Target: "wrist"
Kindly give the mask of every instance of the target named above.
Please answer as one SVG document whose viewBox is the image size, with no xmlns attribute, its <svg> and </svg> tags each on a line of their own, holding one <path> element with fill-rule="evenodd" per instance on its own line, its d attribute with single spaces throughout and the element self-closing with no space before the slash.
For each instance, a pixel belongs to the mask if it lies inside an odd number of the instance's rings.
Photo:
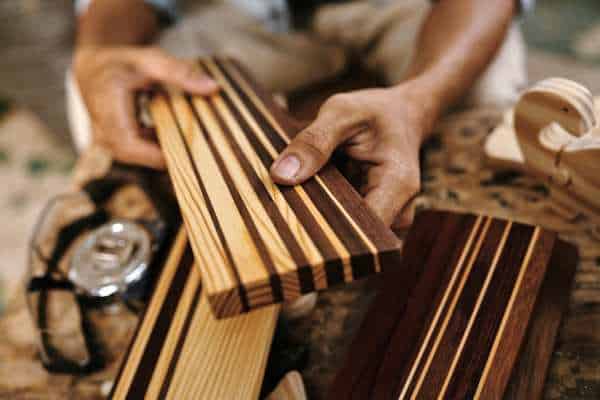
<svg viewBox="0 0 600 400">
<path fill-rule="evenodd" d="M 397 95 L 401 96 L 403 102 L 411 107 L 411 112 L 415 124 L 420 127 L 419 132 L 421 142 L 425 140 L 431 133 L 437 120 L 443 111 L 443 105 L 440 95 L 432 84 L 424 77 L 417 77 L 392 88 L 391 90 L 396 92 Z"/>
</svg>

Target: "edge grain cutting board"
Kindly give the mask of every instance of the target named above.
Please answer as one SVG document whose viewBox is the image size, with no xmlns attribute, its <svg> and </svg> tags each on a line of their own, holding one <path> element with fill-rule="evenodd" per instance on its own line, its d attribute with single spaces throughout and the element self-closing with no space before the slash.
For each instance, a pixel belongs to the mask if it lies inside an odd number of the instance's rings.
<svg viewBox="0 0 600 400">
<path fill-rule="evenodd" d="M 347 282 L 378 272 L 386 265 L 397 265 L 399 258 L 399 242 L 393 233 L 369 210 L 360 196 L 333 166 L 327 166 L 313 179 L 295 187 L 284 187 L 274 184 L 269 175 L 269 167 L 295 133 L 293 122 L 277 109 L 270 97 L 262 92 L 233 61 L 223 59 L 207 59 L 199 62 L 202 69 L 219 83 L 221 88 L 218 93 L 207 98 L 190 96 L 174 90 L 157 93 L 151 102 L 150 108 L 197 262 L 201 272 L 205 292 L 217 318 L 238 314 L 262 306 L 293 299 L 305 293 L 326 288 L 336 283 Z"/>
<path fill-rule="evenodd" d="M 567 301 L 578 257 L 574 247 L 558 239 L 555 233 L 536 227 L 490 217 L 427 211 L 418 215 L 407 237 L 403 251 L 403 261 L 399 267 L 384 273 L 382 286 L 355 338 L 346 361 L 334 380 L 328 399 L 533 399 L 541 397 L 544 382 L 561 316 Z"/>
</svg>

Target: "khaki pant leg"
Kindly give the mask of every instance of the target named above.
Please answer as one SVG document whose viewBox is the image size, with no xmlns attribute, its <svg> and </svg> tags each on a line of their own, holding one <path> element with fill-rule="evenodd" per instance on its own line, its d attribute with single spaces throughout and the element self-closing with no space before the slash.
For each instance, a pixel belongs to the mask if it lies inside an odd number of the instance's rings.
<svg viewBox="0 0 600 400">
<path fill-rule="evenodd" d="M 325 40 L 339 44 L 361 55 L 361 59 L 365 66 L 383 76 L 388 84 L 396 84 L 405 79 L 407 69 L 414 56 L 418 37 L 421 27 L 431 8 L 430 0 L 389 1 L 383 5 L 381 1 L 369 0 L 361 0 L 345 4 L 321 7 L 315 17 L 314 26 L 315 33 Z M 506 106 L 515 102 L 520 91 L 527 83 L 524 42 L 518 22 L 513 22 L 500 49 L 491 63 L 477 81 L 466 98 L 468 105 L 484 105 Z"/>
<path fill-rule="evenodd" d="M 170 52 L 183 57 L 197 57 L 201 55 L 218 54 L 231 56 L 241 62 L 249 71 L 255 79 L 268 89 L 275 92 L 288 92 L 334 76 L 344 68 L 346 61 L 344 50 L 339 46 L 327 45 L 305 32 L 277 33 L 271 32 L 264 28 L 260 22 L 228 4 L 200 4 L 185 13 L 185 18 L 162 35 L 159 44 Z"/>
</svg>

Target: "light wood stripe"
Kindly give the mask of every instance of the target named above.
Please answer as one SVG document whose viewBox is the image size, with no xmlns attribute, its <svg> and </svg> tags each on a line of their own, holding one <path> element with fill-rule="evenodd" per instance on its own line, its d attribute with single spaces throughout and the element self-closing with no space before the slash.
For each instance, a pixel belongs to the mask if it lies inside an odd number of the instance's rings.
<svg viewBox="0 0 600 400">
<path fill-rule="evenodd" d="M 428 328 L 425 338 L 413 363 L 411 369 L 400 393 L 399 398 L 400 400 L 404 399 L 415 373 L 420 365 L 421 360 L 428 345 L 432 335 L 438 324 L 439 319 L 443 310 L 445 309 L 448 298 L 453 290 L 457 279 L 461 272 L 465 261 L 471 249 L 472 245 L 481 225 L 483 217 L 479 215 L 476 219 L 466 242 L 463 248 L 460 256 L 454 269 L 449 283 L 445 290 L 442 298 L 431 323 Z"/>
<path fill-rule="evenodd" d="M 275 327 L 279 306 L 270 306 L 248 314 L 220 321 L 214 319 L 206 298 L 202 298 L 190 326 L 190 332 L 201 332 L 201 334 L 192 334 L 187 337 L 167 395 L 167 399 L 182 399 L 191 398 L 214 399 L 257 399 L 259 394 L 267 358 L 270 339 Z M 240 375 L 240 368 L 243 368 L 243 376 Z M 242 384 L 243 381 L 251 384 Z"/>
<path fill-rule="evenodd" d="M 164 270 L 148 304 L 146 312 L 138 330 L 137 337 L 130 350 L 129 355 L 124 368 L 113 392 L 113 399 L 124 399 L 132 383 L 134 375 L 139 365 L 149 340 L 152 329 L 158 317 L 160 310 L 160 306 L 169 289 L 172 284 L 173 278 L 178 267 L 187 243 L 187 236 L 184 230 L 180 229 L 174 242 L 173 248 L 163 268 Z"/>
<path fill-rule="evenodd" d="M 487 273 L 483 284 L 478 294 L 476 303 L 474 308 L 470 315 L 468 323 L 454 356 L 447 374 L 441 389 L 438 395 L 438 400 L 443 399 L 451 379 L 454 373 L 458 361 L 462 354 L 466 341 L 470 334 L 474 322 L 477 316 L 482 302 L 487 292 L 487 290 L 494 274 L 499 260 L 505 247 L 509 233 L 512 227 L 512 223 L 510 220 L 506 225 L 499 243 L 493 258 L 491 266 Z"/>
<path fill-rule="evenodd" d="M 461 278 L 458 288 L 455 293 L 447 313 L 443 321 L 439 332 L 435 339 L 433 347 L 427 358 L 425 365 L 420 374 L 414 389 L 411 395 L 411 399 L 416 399 L 425 378 L 427 374 L 438 347 L 446 331 L 446 329 L 450 320 L 453 315 L 456 305 L 463 291 L 466 282 L 484 241 L 485 241 L 486 235 L 492 222 L 492 218 L 486 217 L 483 228 L 469 259 L 466 269 Z"/>
<path fill-rule="evenodd" d="M 534 252 L 535 247 L 538 242 L 541 231 L 541 228 L 536 227 L 533 233 L 525 256 L 523 262 L 520 267 L 518 276 L 507 305 L 499 328 L 497 332 L 489 355 L 475 393 L 474 399 L 479 399 L 481 396 L 484 390 L 490 370 L 496 356 L 499 344 L 503 337 L 505 326 L 510 316 L 525 275 L 531 262 L 531 258 Z"/>
<path fill-rule="evenodd" d="M 176 169 L 177 173 L 171 173 L 171 178 L 174 182 L 177 193 L 188 204 L 193 204 L 198 207 L 199 213 L 181 211 L 186 214 L 184 221 L 192 239 L 191 243 L 196 257 L 206 254 L 209 259 L 216 263 L 217 267 L 204 272 L 204 280 L 227 282 L 227 285 L 232 286 L 236 284 L 233 272 L 227 273 L 233 270 L 233 266 L 226 264 L 228 258 L 214 226 L 210 221 L 211 219 L 206 205 L 206 201 L 197 186 L 192 168 L 181 159 L 165 151 L 165 156 L 171 171 Z M 162 146 L 178 149 L 182 153 L 185 146 L 178 127 L 165 98 L 159 97 L 152 102 L 151 107 L 159 135 L 158 136 Z M 194 226 L 203 228 L 204 235 L 196 235 Z"/>
</svg>

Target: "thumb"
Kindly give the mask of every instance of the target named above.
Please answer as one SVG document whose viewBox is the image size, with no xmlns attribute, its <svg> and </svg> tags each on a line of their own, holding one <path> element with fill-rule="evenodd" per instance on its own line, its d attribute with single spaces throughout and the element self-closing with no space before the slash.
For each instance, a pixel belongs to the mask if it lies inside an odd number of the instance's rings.
<svg viewBox="0 0 600 400">
<path fill-rule="evenodd" d="M 321 112 L 315 121 L 297 135 L 275 161 L 271 167 L 271 173 L 272 177 L 276 183 L 291 185 L 302 183 L 317 173 L 327 162 L 336 148 L 345 138 L 344 132 L 345 128 L 330 117 L 327 112 Z"/>
<path fill-rule="evenodd" d="M 203 73 L 199 65 L 195 61 L 180 59 L 172 56 L 160 49 L 154 48 L 143 50 L 143 56 L 137 58 L 136 62 L 139 68 L 149 77 L 154 80 L 173 85 L 191 93 L 201 95 L 209 95 L 218 90 L 218 84 L 207 75 Z"/>
</svg>

